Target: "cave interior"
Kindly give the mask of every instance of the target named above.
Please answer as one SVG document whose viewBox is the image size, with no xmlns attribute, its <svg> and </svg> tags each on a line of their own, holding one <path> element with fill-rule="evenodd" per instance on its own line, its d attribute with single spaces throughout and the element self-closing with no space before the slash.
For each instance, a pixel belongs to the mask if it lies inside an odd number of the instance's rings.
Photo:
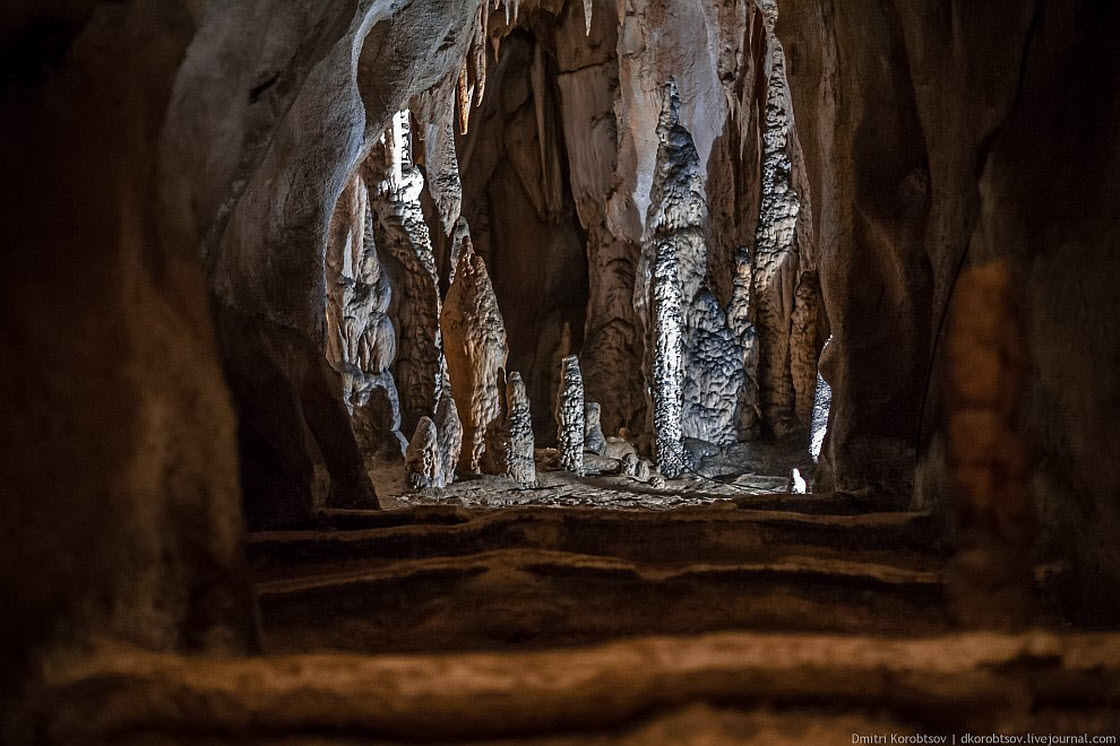
<svg viewBox="0 0 1120 746">
<path fill-rule="evenodd" d="M 0 739 L 15 744 L 738 744 L 937 742 L 970 734 L 1077 734 L 1114 744 L 1120 728 L 1120 465 L 1116 456 L 1120 353 L 1120 5 L 1091 0 L 911 3 L 883 0 L 329 0 L 55 2 L 19 2 L 0 13 L 4 250 L 1 390 L 4 402 L 0 571 L 4 602 Z"/>
</svg>

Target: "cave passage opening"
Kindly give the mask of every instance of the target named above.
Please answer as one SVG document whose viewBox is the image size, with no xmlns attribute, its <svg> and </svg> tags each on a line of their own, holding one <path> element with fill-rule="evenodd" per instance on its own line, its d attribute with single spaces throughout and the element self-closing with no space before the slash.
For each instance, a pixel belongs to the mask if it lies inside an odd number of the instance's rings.
<svg viewBox="0 0 1120 746">
<path fill-rule="evenodd" d="M 656 31 L 570 2 L 518 10 L 492 10 L 459 76 L 416 99 L 394 119 L 359 172 L 370 206 L 347 213 L 355 235 L 366 229 L 372 239 L 337 237 L 365 247 L 380 268 L 340 305 L 366 305 L 356 364 L 344 365 L 344 376 L 367 367 L 362 385 L 346 384 L 349 411 L 378 465 L 378 492 L 403 497 L 408 487 L 435 488 L 432 500 L 457 500 L 453 483 L 487 475 L 510 477 L 511 386 L 524 387 L 530 430 L 520 436 L 537 467 L 530 482 L 538 490 L 544 474 L 571 462 L 558 452 L 564 360 L 575 355 L 579 384 L 583 451 L 577 476 L 594 480 L 618 474 L 638 491 L 719 496 L 805 490 L 824 445 L 829 391 L 816 366 L 827 335 L 812 244 L 808 188 L 794 125 L 783 50 L 773 31 L 773 11 L 751 3 L 730 71 L 685 64 L 696 53 L 689 41 L 708 43 L 703 19 L 661 19 L 685 23 L 673 54 L 635 61 L 632 34 Z M 672 279 L 673 328 L 665 326 L 664 276 Z M 693 484 L 666 486 L 664 477 L 690 479 Z"/>
</svg>

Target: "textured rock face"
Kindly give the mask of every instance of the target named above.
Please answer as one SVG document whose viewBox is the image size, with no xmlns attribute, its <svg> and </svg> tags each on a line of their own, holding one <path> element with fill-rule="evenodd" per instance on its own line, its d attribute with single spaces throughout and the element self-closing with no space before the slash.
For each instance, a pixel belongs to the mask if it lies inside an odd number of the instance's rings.
<svg viewBox="0 0 1120 746">
<path fill-rule="evenodd" d="M 376 217 L 375 228 L 378 247 L 393 272 L 396 288 L 390 313 L 397 330 L 397 354 L 391 370 L 400 398 L 402 430 L 409 432 L 421 416 L 433 414 L 442 389 L 443 350 L 439 320 L 441 305 L 435 259 L 428 226 L 424 219 L 420 198 L 425 181 L 420 169 L 412 162 L 410 115 L 408 111 L 397 112 L 381 139 L 373 148 L 363 170 L 372 191 L 370 201 Z"/>
<path fill-rule="evenodd" d="M 0 189 L 0 221 L 6 232 L 0 287 L 7 311 L 0 323 L 0 397 L 4 413 L 0 434 L 0 592 L 5 607 L 0 624 L 6 695 L 23 682 L 23 660 L 56 643 L 112 636 L 151 648 L 244 649 L 254 638 L 253 610 L 242 557 L 235 421 L 222 375 L 197 247 L 213 216 L 183 195 L 207 191 L 199 168 L 177 169 L 178 133 L 189 123 L 168 108 L 175 79 L 199 22 L 193 5 L 127 3 L 96 6 L 44 4 L 6 6 L 0 24 L 8 71 L 0 85 L 6 113 L 0 122 L 0 152 L 6 176 Z M 44 27 L 55 29 L 50 44 L 42 44 Z"/>
<path fill-rule="evenodd" d="M 325 258 L 333 213 L 346 186 L 380 133 L 410 98 L 440 83 L 462 61 L 471 38 L 474 7 L 425 0 L 396 9 L 388 4 L 321 3 L 312 7 L 260 0 L 229 9 L 218 6 L 205 17 L 178 78 L 171 106 L 184 123 L 175 133 L 175 166 L 196 177 L 200 186 L 183 185 L 185 199 L 207 218 L 203 252 L 217 316 L 223 359 L 238 415 L 241 474 L 249 520 L 255 525 L 281 524 L 305 518 L 316 508 L 332 504 L 374 504 L 373 486 L 366 473 L 367 459 L 346 405 L 340 373 L 325 360 L 327 291 Z M 227 73 L 215 85 L 215 70 Z M 197 152 L 213 154 L 198 160 Z"/>
<path fill-rule="evenodd" d="M 505 369 L 508 352 L 504 324 L 483 260 L 475 253 L 469 235 L 462 238 L 453 276 L 440 319 L 452 391 L 463 426 L 463 442 L 459 465 L 465 473 L 504 473 L 500 440 Z"/>
<path fill-rule="evenodd" d="M 1120 466 L 1109 452 L 1119 385 L 1113 371 L 1120 341 L 1113 295 L 1120 282 L 1115 225 L 1101 216 L 1114 214 L 1119 192 L 1118 99 L 1102 93 L 1096 81 L 1117 76 L 1120 53 L 1107 37 L 1120 8 L 1084 1 L 1065 3 L 1060 9 L 1025 1 L 998 5 L 957 4 L 937 10 L 894 3 L 855 2 L 841 9 L 828 2 L 789 3 L 777 27 L 788 53 L 790 82 L 814 200 L 813 223 L 820 245 L 821 282 L 834 341 L 821 370 L 833 388 L 832 425 L 822 458 L 822 486 L 884 489 L 908 495 L 916 444 L 920 461 L 915 500 L 920 505 L 942 506 L 948 497 L 941 412 L 944 340 L 933 349 L 959 264 L 1004 259 L 1021 300 L 1022 322 L 1031 359 L 1022 408 L 1023 426 L 1035 455 L 1035 485 L 1044 547 L 1052 556 L 1067 558 L 1080 574 L 1062 588 L 1079 608 L 1116 616 L 1115 589 L 1120 587 L 1120 549 L 1104 537 L 1120 530 Z"/>
<path fill-rule="evenodd" d="M 758 368 L 749 372 L 759 379 L 760 411 L 771 432 L 781 435 L 806 426 L 811 416 L 816 367 L 816 280 L 809 263 L 807 222 L 799 218 L 808 195 L 797 183 L 794 162 L 800 155 L 792 129 L 793 114 L 791 107 L 784 49 L 773 33 L 777 5 L 769 4 L 764 22 L 768 49 L 768 78 L 762 133 L 762 194 L 753 260 L 751 296 L 759 330 Z"/>
<path fill-rule="evenodd" d="M 529 400 L 525 385 L 519 372 L 514 371 L 509 374 L 506 387 L 506 419 L 504 435 L 506 446 L 506 475 L 511 479 L 523 484 L 533 484 L 536 480 L 533 427 Z"/>
<path fill-rule="evenodd" d="M 341 377 L 343 398 L 362 455 L 400 462 L 406 445 L 400 430 L 401 423 L 399 397 L 390 368 L 396 357 L 396 332 L 388 315 L 393 293 L 389 275 L 379 259 L 375 245 L 373 213 L 368 189 L 360 174 L 356 173 L 341 196 L 332 219 L 332 231 L 326 254 L 327 307 L 326 311 L 327 359 Z"/>
<path fill-rule="evenodd" d="M 563 358 L 561 365 L 560 383 L 556 408 L 557 430 L 561 467 L 579 475 L 583 470 L 584 432 L 584 387 L 578 357 L 573 355 Z"/>
<path fill-rule="evenodd" d="M 954 587 L 958 617 L 990 626 L 1001 619 L 1024 624 L 1030 618 L 1033 583 L 1032 549 L 1035 519 L 1029 451 L 1022 433 L 1021 418 L 1023 382 L 1029 358 L 1006 262 L 999 261 L 963 270 L 952 300 L 947 336 L 947 444 L 946 461 L 955 487 L 953 505 L 961 536 Z"/>
</svg>

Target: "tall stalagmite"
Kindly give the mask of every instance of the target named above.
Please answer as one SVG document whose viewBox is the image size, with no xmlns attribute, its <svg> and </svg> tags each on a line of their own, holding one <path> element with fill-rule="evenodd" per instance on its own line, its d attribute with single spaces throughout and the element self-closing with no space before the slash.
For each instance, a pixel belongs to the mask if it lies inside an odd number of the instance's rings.
<svg viewBox="0 0 1120 746">
<path fill-rule="evenodd" d="M 583 470 L 584 426 L 584 395 L 583 382 L 578 357 L 573 354 L 564 358 L 561 364 L 560 384 L 556 412 L 560 461 L 563 468 L 580 475 Z"/>
<path fill-rule="evenodd" d="M 529 398 L 520 372 L 514 371 L 508 375 L 506 387 L 506 421 L 504 434 L 506 449 L 506 476 L 515 481 L 525 484 L 533 484 L 536 480 L 533 426 Z"/>
<path fill-rule="evenodd" d="M 463 446 L 459 466 L 466 473 L 503 473 L 500 438 L 504 373 L 508 350 L 504 325 L 484 262 L 475 252 L 468 235 L 461 239 L 454 275 L 440 318 L 452 392 L 463 427 Z"/>
</svg>

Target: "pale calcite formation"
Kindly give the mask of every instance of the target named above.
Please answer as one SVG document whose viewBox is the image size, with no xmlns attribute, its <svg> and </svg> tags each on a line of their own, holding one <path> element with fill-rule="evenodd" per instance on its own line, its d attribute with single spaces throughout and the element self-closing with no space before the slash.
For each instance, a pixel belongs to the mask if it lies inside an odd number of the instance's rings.
<svg viewBox="0 0 1120 746">
<path fill-rule="evenodd" d="M 422 489 L 444 486 L 442 460 L 438 431 L 433 421 L 429 417 L 425 416 L 420 418 L 406 454 L 405 465 L 410 486 L 414 489 Z"/>
<path fill-rule="evenodd" d="M 751 296 L 759 335 L 758 369 L 747 372 L 760 380 L 761 411 L 772 431 L 780 435 L 808 425 L 811 416 L 816 368 L 815 340 L 817 293 L 815 275 L 808 274 L 807 260 L 798 245 L 805 240 L 799 228 L 803 200 L 795 183 L 794 162 L 797 151 L 792 129 L 792 115 L 784 49 L 773 31 L 777 13 L 776 2 L 766 5 L 766 35 L 768 50 L 768 80 L 762 134 L 761 204 L 754 253 Z"/>
<path fill-rule="evenodd" d="M 504 372 L 508 351 L 504 324 L 484 262 L 475 252 L 468 235 L 463 240 L 455 266 L 455 271 L 440 317 L 451 389 L 463 428 L 463 444 L 458 466 L 464 473 L 502 473 L 501 433 Z"/>
<path fill-rule="evenodd" d="M 368 188 L 359 173 L 355 173 L 340 198 L 332 222 L 332 235 L 326 251 L 327 297 L 326 316 L 328 361 L 340 373 L 344 399 L 355 436 L 365 456 L 401 460 L 406 443 L 400 429 L 400 411 L 397 391 L 390 368 L 396 356 L 396 336 L 388 312 L 392 297 L 390 279 L 377 256 Z"/>
<path fill-rule="evenodd" d="M 506 450 L 505 460 L 507 477 L 522 484 L 533 484 L 536 480 L 534 449 L 535 445 L 533 431 L 530 404 L 525 385 L 519 372 L 513 371 L 508 375 L 506 387 L 506 418 L 504 434 Z"/>
<path fill-rule="evenodd" d="M 600 420 L 601 407 L 598 402 L 586 401 L 584 407 L 584 450 L 599 455 L 603 455 L 607 448 L 607 442 L 604 436 Z"/>
<path fill-rule="evenodd" d="M 576 474 L 581 474 L 583 470 L 584 428 L 584 387 L 578 357 L 573 354 L 562 359 L 556 416 L 558 429 L 557 435 L 561 467 Z"/>
<path fill-rule="evenodd" d="M 463 428 L 454 399 L 449 392 L 450 384 L 445 386 L 436 410 L 435 423 L 438 431 L 441 460 L 441 474 L 445 485 L 453 483 L 456 477 L 456 473 L 463 444 Z"/>
<path fill-rule="evenodd" d="M 428 226 L 424 218 L 420 198 L 424 183 L 423 174 L 413 161 L 409 111 L 397 112 L 366 162 L 365 169 L 371 190 L 370 201 L 376 220 L 374 227 L 378 249 L 399 265 L 400 270 L 394 278 L 397 290 L 391 313 L 397 333 L 396 357 L 391 369 L 399 394 L 403 432 L 414 430 L 421 416 L 433 414 L 441 392 L 443 360 L 442 339 L 439 323 L 441 305 L 435 259 Z"/>
</svg>

